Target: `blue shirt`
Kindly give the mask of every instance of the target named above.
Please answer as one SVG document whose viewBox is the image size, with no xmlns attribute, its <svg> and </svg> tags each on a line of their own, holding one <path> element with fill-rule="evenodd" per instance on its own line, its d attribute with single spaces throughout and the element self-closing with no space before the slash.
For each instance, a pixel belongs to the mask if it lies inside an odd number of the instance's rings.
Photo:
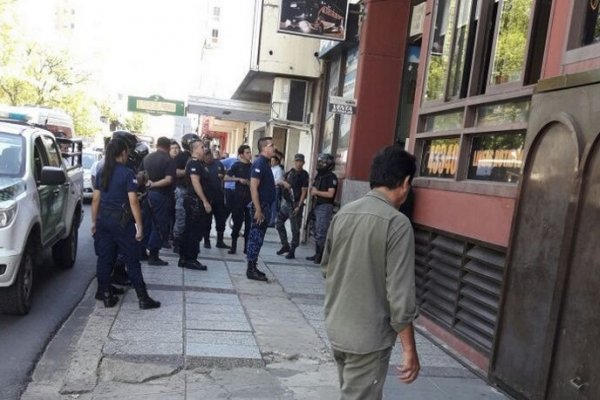
<svg viewBox="0 0 600 400">
<path fill-rule="evenodd" d="M 105 191 L 101 188 L 103 168 L 99 169 L 96 178 L 96 186 L 101 192 L 100 205 L 100 209 L 111 210 L 122 210 L 123 205 L 129 203 L 128 193 L 135 193 L 137 190 L 137 180 L 135 174 L 131 169 L 120 163 L 116 163 L 111 177 L 109 181 L 109 186 L 107 191 Z"/>
<path fill-rule="evenodd" d="M 270 204 L 274 201 L 276 194 L 274 177 L 272 173 L 269 159 L 261 155 L 253 162 L 251 170 L 251 178 L 256 178 L 260 180 L 258 189 L 259 195 L 259 202 L 262 204 Z"/>
</svg>

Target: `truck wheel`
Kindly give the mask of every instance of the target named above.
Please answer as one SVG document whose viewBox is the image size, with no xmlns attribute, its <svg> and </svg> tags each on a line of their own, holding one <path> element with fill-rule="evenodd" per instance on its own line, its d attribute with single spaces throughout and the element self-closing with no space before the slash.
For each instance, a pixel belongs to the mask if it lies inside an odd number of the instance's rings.
<svg viewBox="0 0 600 400">
<path fill-rule="evenodd" d="M 78 225 L 75 219 L 72 224 L 71 231 L 68 237 L 55 244 L 52 249 L 52 256 L 55 265 L 61 268 L 68 269 L 72 268 L 74 266 L 77 254 L 78 240 Z"/>
<path fill-rule="evenodd" d="M 34 265 L 33 259 L 30 246 L 27 246 L 22 257 L 16 279 L 12 286 L 0 290 L 0 311 L 10 314 L 20 315 L 24 315 L 29 312 L 31 305 L 31 297 L 33 285 Z"/>
</svg>

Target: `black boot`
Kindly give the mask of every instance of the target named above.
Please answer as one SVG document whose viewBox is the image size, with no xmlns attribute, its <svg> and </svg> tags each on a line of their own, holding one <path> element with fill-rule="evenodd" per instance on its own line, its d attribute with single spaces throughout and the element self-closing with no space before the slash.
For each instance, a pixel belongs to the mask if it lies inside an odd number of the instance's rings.
<svg viewBox="0 0 600 400">
<path fill-rule="evenodd" d="M 111 284 L 109 292 L 113 295 L 123 295 L 125 292 L 125 290 L 112 285 Z M 97 291 L 95 295 L 95 299 L 98 300 L 104 300 L 103 292 Z"/>
<path fill-rule="evenodd" d="M 291 247 L 287 255 L 284 257 L 287 259 L 295 259 L 295 248 Z"/>
<path fill-rule="evenodd" d="M 113 270 L 111 276 L 111 283 L 123 286 L 129 286 L 130 282 L 125 268 L 125 263 L 121 261 L 116 261 L 113 267 Z M 116 294 L 123 294 L 119 293 L 113 292 Z"/>
<path fill-rule="evenodd" d="M 262 281 L 266 282 L 268 280 L 264 274 L 260 271 L 258 269 L 256 266 L 256 261 L 248 261 L 247 268 L 247 278 L 253 280 Z"/>
<path fill-rule="evenodd" d="M 224 243 L 223 238 L 224 235 L 223 232 L 217 232 L 217 241 L 216 246 L 217 248 L 228 249 L 231 247 Z"/>
<path fill-rule="evenodd" d="M 281 248 L 275 253 L 278 255 L 282 255 L 289 252 L 291 250 L 288 244 L 283 244 Z"/>
<path fill-rule="evenodd" d="M 145 248 L 141 247 L 140 250 L 140 261 L 147 261 L 149 256 L 148 255 L 147 250 Z"/>
<path fill-rule="evenodd" d="M 205 238 L 204 239 L 204 248 L 209 249 L 213 248 L 212 247 L 211 244 L 210 239 L 211 238 L 207 237 Z"/>
<path fill-rule="evenodd" d="M 311 256 L 305 258 L 306 260 L 311 261 L 315 261 L 315 260 L 317 257 L 319 251 L 319 247 L 316 243 L 315 248 L 315 254 Z"/>
<path fill-rule="evenodd" d="M 177 254 L 180 254 L 180 239 L 178 238 L 174 238 L 173 241 L 173 252 Z"/>
<path fill-rule="evenodd" d="M 139 308 L 144 310 L 145 309 L 150 309 L 159 308 L 161 304 L 160 302 L 154 300 L 149 296 L 145 287 L 140 287 L 142 288 L 135 288 L 136 293 L 139 301 Z"/>
<path fill-rule="evenodd" d="M 317 245 L 317 250 L 314 261 L 312 261 L 316 264 L 320 264 L 321 263 L 324 247 L 322 246 Z"/>
<path fill-rule="evenodd" d="M 101 300 L 106 308 L 111 308 L 115 306 L 118 302 L 118 297 L 116 296 L 109 290 L 98 294 L 97 292 L 96 299 Z"/>
<path fill-rule="evenodd" d="M 228 252 L 228 254 L 236 254 L 237 248 L 237 236 L 236 238 L 232 237 L 231 242 L 231 246 Z"/>
<path fill-rule="evenodd" d="M 169 263 L 159 258 L 158 254 L 158 250 L 152 250 L 149 255 L 148 258 L 148 265 L 157 266 L 165 266 Z"/>
</svg>

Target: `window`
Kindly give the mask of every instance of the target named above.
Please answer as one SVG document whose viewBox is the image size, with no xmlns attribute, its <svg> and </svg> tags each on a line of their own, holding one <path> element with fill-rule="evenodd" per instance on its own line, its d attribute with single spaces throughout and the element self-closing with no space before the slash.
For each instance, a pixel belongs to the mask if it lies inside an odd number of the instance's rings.
<svg viewBox="0 0 600 400">
<path fill-rule="evenodd" d="M 214 43 L 218 42 L 219 36 L 219 30 L 217 29 L 212 29 L 211 38 L 212 38 L 212 42 Z"/>
<path fill-rule="evenodd" d="M 220 18 L 220 7 L 213 7 L 213 19 L 218 21 Z"/>
<path fill-rule="evenodd" d="M 475 136 L 472 141 L 469 166 L 468 179 L 513 183 L 518 182 L 523 158 L 523 152 L 525 137 L 525 132 L 515 134 L 491 134 Z"/>
<path fill-rule="evenodd" d="M 46 136 L 42 136 L 42 141 L 45 148 L 48 159 L 46 164 L 53 167 L 59 167 L 61 164 L 61 158 L 53 140 Z"/>
<path fill-rule="evenodd" d="M 424 99 L 428 101 L 445 100 L 446 98 L 465 97 L 467 89 L 478 15 L 477 0 L 439 0 L 436 12 L 436 17 L 430 51 L 426 88 Z"/>
<path fill-rule="evenodd" d="M 521 80 L 525 62 L 528 27 L 531 15 L 532 0 L 503 0 L 493 58 L 493 66 L 490 78 L 489 84 L 494 85 L 519 81 Z"/>
<path fill-rule="evenodd" d="M 581 1 L 574 1 L 571 25 L 571 31 L 568 49 L 573 49 L 596 44 L 600 42 L 600 0 L 579 0 Z"/>
<path fill-rule="evenodd" d="M 459 144 L 459 138 L 446 138 L 442 139 L 427 140 L 424 145 L 421 160 L 420 176 L 428 177 L 447 178 L 455 178 L 458 166 Z"/>
</svg>

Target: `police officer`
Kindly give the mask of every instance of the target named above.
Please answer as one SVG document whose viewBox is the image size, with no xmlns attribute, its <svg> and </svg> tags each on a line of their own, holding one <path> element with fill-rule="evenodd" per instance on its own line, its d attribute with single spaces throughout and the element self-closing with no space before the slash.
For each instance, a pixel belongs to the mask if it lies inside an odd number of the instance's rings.
<svg viewBox="0 0 600 400">
<path fill-rule="evenodd" d="M 175 206 L 175 220 L 173 228 L 173 252 L 180 254 L 180 247 L 185 227 L 185 218 L 184 197 L 187 192 L 186 169 L 186 165 L 191 156 L 190 147 L 191 143 L 195 141 L 200 141 L 200 137 L 194 133 L 189 133 L 182 136 L 181 143 L 184 150 L 175 157 L 176 171 Z"/>
<path fill-rule="evenodd" d="M 252 165 L 251 170 L 250 190 L 251 192 L 251 211 L 252 221 L 248 239 L 247 252 L 247 278 L 252 280 L 267 281 L 266 275 L 261 271 L 257 267 L 258 256 L 262 246 L 267 229 L 268 221 L 271 206 L 275 198 L 275 184 L 273 175 L 270 165 L 270 160 L 273 155 L 275 150 L 273 142 L 271 137 L 263 137 L 258 140 L 258 149 L 260 153 Z"/>
<path fill-rule="evenodd" d="M 223 185 L 223 181 L 225 174 L 225 167 L 218 158 L 217 160 L 209 149 L 205 150 L 204 163 L 208 173 L 208 190 L 206 194 L 210 202 L 213 211 L 208 223 L 208 227 L 204 237 L 204 244 L 205 248 L 211 248 L 210 239 L 210 234 L 213 216 L 215 220 L 217 235 L 216 248 L 229 249 L 230 247 L 223 241 L 227 211 L 226 211 Z"/>
<path fill-rule="evenodd" d="M 308 192 L 309 178 L 308 172 L 303 169 L 305 158 L 303 154 L 297 153 L 294 158 L 294 167 L 287 172 L 279 185 L 282 187 L 282 200 L 276 223 L 276 228 L 278 232 L 282 246 L 276 254 L 281 255 L 287 253 L 286 259 L 295 259 L 295 249 L 298 247 L 299 243 L 304 203 Z M 292 236 L 291 248 L 290 247 L 284 222 L 289 219 L 290 221 Z"/>
<path fill-rule="evenodd" d="M 178 266 L 184 268 L 199 270 L 207 270 L 206 265 L 201 264 L 197 259 L 199 252 L 199 243 L 205 232 L 208 219 L 212 210 L 206 191 L 208 183 L 208 174 L 202 162 L 205 151 L 204 144 L 200 141 L 194 141 L 190 143 L 191 157 L 186 166 L 186 170 L 187 192 L 184 199 L 185 215 L 186 215 L 185 226 L 182 238 Z"/>
<path fill-rule="evenodd" d="M 335 161 L 333 156 L 327 153 L 323 153 L 318 155 L 317 164 L 317 175 L 315 179 L 310 191 L 313 207 L 312 212 L 314 220 L 313 231 L 316 247 L 315 255 L 305 258 L 317 264 L 321 262 L 326 236 L 333 214 L 334 203 L 338 184 L 337 176 L 333 172 Z"/>
<path fill-rule="evenodd" d="M 231 209 L 233 224 L 231 236 L 231 247 L 228 254 L 236 254 L 237 248 L 237 242 L 242 224 L 244 224 L 244 253 L 246 253 L 248 234 L 251 223 L 250 209 L 247 207 L 251 201 L 250 187 L 252 151 L 249 145 L 240 145 L 237 152 L 239 160 L 232 165 L 224 179 L 227 182 L 235 183 L 233 195 L 229 197 L 229 202 Z"/>
<path fill-rule="evenodd" d="M 118 252 L 123 255 L 127 266 L 127 273 L 138 297 L 140 309 L 150 309 L 160 307 L 160 302 L 154 300 L 148 295 L 143 278 L 139 258 L 139 248 L 137 242 L 143 238 L 143 225 L 139 202 L 137 196 L 137 182 L 133 171 L 125 165 L 129 155 L 128 147 L 126 142 L 117 138 L 110 141 L 106 149 L 105 162 L 98 174 L 92 201 L 92 232 L 97 259 L 97 270 L 98 292 L 96 298 L 102 301 L 107 308 L 117 305 L 118 299 L 111 289 L 110 280 L 111 271 Z"/>
<path fill-rule="evenodd" d="M 159 137 L 157 141 L 156 151 L 146 156 L 143 161 L 142 166 L 143 170 L 147 173 L 148 180 L 146 184 L 147 195 L 142 204 L 142 212 L 145 225 L 147 229 L 144 236 L 143 243 L 145 247 L 150 252 L 147 259 L 149 265 L 158 266 L 165 266 L 169 263 L 159 258 L 159 252 L 163 245 L 163 243 L 168 237 L 170 224 L 169 219 L 171 204 L 171 186 L 174 181 L 176 174 L 176 165 L 169 155 L 171 142 L 169 138 L 165 137 Z M 145 248 L 143 251 L 145 256 Z"/>
</svg>

